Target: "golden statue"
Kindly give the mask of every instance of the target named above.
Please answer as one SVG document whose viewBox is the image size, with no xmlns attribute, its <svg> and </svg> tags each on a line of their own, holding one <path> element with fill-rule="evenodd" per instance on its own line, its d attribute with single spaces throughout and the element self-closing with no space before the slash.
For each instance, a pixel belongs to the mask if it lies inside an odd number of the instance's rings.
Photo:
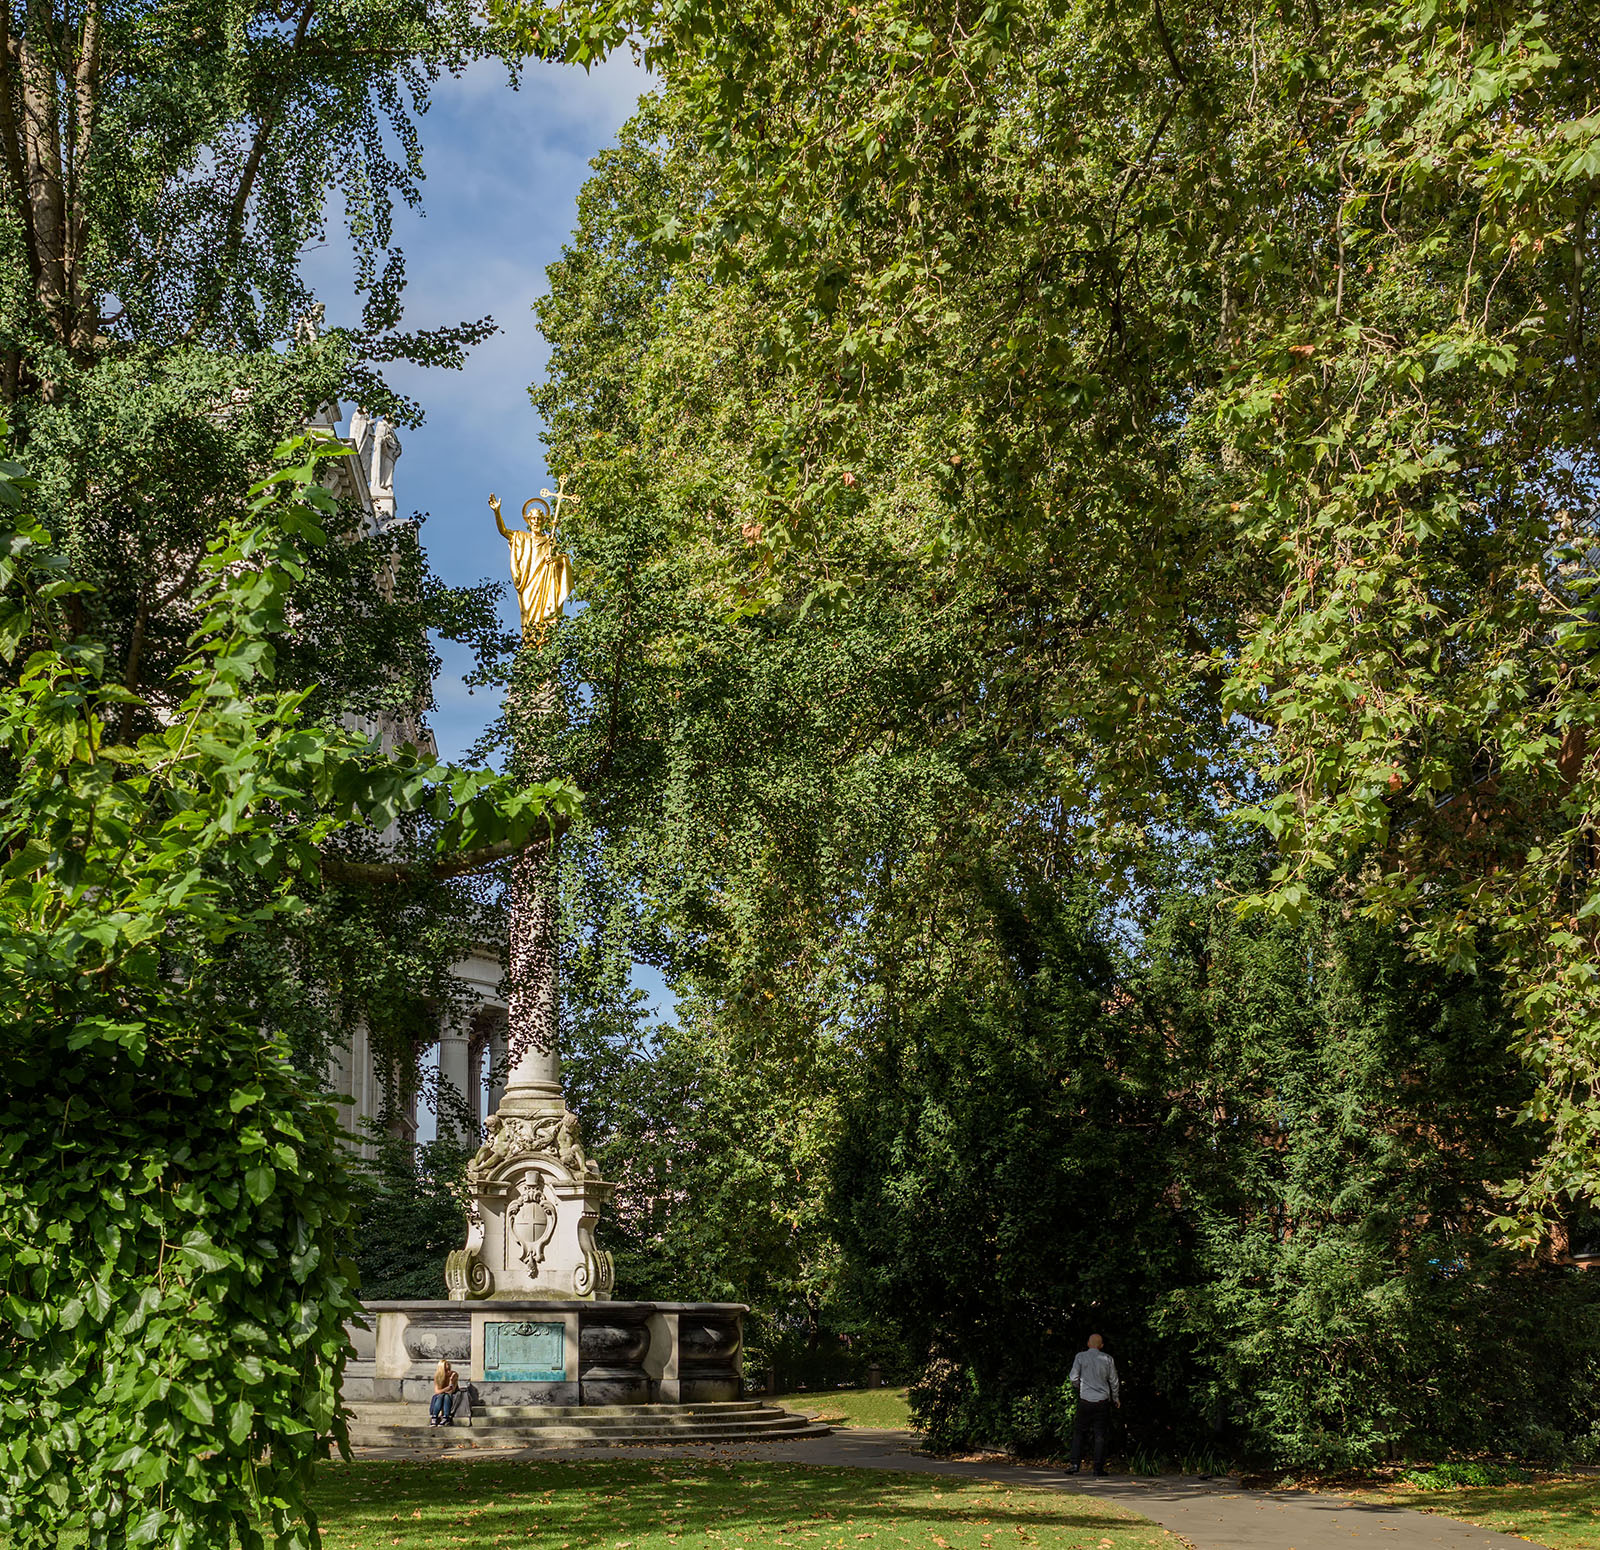
<svg viewBox="0 0 1600 1550">
<path fill-rule="evenodd" d="M 553 494 L 547 489 L 524 503 L 522 517 L 528 531 L 512 531 L 504 523 L 497 495 L 488 497 L 498 529 L 510 544 L 510 568 L 519 599 L 524 641 L 540 641 L 548 623 L 559 617 L 564 603 L 572 591 L 573 574 L 570 559 L 555 548 L 555 525 L 562 503 L 577 501 L 561 488 Z"/>
</svg>

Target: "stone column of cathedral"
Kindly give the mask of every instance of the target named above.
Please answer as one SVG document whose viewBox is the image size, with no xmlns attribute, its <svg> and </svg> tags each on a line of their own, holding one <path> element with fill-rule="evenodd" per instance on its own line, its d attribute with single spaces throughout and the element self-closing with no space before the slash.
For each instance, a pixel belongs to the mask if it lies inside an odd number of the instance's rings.
<svg viewBox="0 0 1600 1550">
<path fill-rule="evenodd" d="M 470 1027 L 464 1015 L 458 1014 L 449 1018 L 442 1029 L 439 1047 L 439 1072 L 441 1093 L 438 1105 L 440 1139 L 450 1135 L 460 1143 L 476 1146 L 478 1138 L 472 1133 L 471 1118 L 473 1108 Z M 464 1111 L 457 1111 L 456 1099 L 464 1106 Z"/>
</svg>

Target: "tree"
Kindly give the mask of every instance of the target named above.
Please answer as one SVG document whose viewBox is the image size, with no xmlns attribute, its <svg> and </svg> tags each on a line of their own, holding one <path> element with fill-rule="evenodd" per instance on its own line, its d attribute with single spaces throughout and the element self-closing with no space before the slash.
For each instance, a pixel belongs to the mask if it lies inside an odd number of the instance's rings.
<svg viewBox="0 0 1600 1550">
<path fill-rule="evenodd" d="M 403 264 L 393 254 L 380 274 L 376 256 L 389 244 L 393 201 L 418 202 L 422 155 L 410 111 L 424 108 L 431 81 L 484 52 L 487 40 L 468 7 L 453 0 L 414 0 L 410 3 L 224 7 L 32 0 L 0 16 L 6 47 L 0 71 L 0 159 L 13 271 L 8 291 L 6 401 L 39 392 L 49 401 L 67 389 L 63 373 L 92 366 L 130 343 L 261 351 L 285 336 L 314 302 L 297 273 L 300 252 L 325 226 L 325 195 L 336 186 L 343 195 L 361 277 L 372 291 L 367 326 L 385 330 L 396 321 Z M 108 296 L 117 311 L 100 316 Z"/>
<path fill-rule="evenodd" d="M 454 0 L 233 9 L 156 3 L 125 7 L 44 1 L 0 11 L 0 383 L 13 443 L 37 481 L 32 507 L 91 587 L 74 601 L 130 695 L 115 734 L 125 743 L 174 713 L 173 685 L 197 621 L 189 597 L 208 545 L 227 521 L 245 520 L 244 491 L 272 465 L 273 447 L 344 398 L 404 426 L 422 414 L 383 382 L 383 364 L 396 359 L 456 368 L 492 322 L 408 332 L 402 325 L 404 262 L 392 239 L 393 205 L 419 201 L 422 166 L 418 122 L 439 74 L 485 56 L 492 43 L 479 17 Z M 288 1034 L 302 1069 L 315 1074 L 362 1019 L 402 1089 L 453 990 L 448 966 L 485 923 L 483 889 L 417 876 L 379 906 L 360 889 L 334 886 L 280 933 L 258 936 L 229 966 L 233 988 Z M 437 664 L 428 631 L 498 651 L 493 588 L 449 590 L 428 570 L 415 523 L 394 522 L 378 533 L 354 506 L 323 518 L 335 541 L 309 553 L 289 608 L 296 628 L 278 643 L 280 680 L 313 690 L 306 711 L 320 721 L 381 717 L 418 742 Z M 364 305 L 355 327 L 328 330 L 299 270 L 306 245 L 324 240 L 337 195 Z"/>
<path fill-rule="evenodd" d="M 1459 969 L 1487 953 L 1504 968 L 1547 1147 L 1510 1188 L 1525 1245 L 1600 1186 L 1592 846 L 1596 793 L 1590 588 L 1595 368 L 1593 246 L 1600 145 L 1593 116 L 1594 43 L 1580 13 L 1470 0 L 1289 6 L 906 3 L 501 7 L 526 48 L 584 61 L 635 35 L 662 81 L 669 176 L 627 230 L 673 278 L 663 313 L 715 352 L 698 382 L 716 387 L 720 436 L 701 468 L 741 521 L 713 529 L 705 495 L 682 518 L 732 587 L 751 567 L 729 530 L 758 529 L 764 579 L 746 595 L 752 608 L 876 587 L 880 553 L 848 539 L 863 510 L 915 512 L 920 549 L 1011 575 L 1054 653 L 1051 673 L 997 664 L 985 707 L 1001 737 L 1051 728 L 1054 790 L 1105 867 L 1116 867 L 1218 782 L 1226 808 L 1277 838 L 1283 864 L 1246 903 L 1291 919 L 1330 878 L 1431 961 Z"/>
<path fill-rule="evenodd" d="M 1149 934 L 1140 1005 L 1176 1058 L 1170 1084 L 1180 1132 L 1175 1183 L 1194 1257 L 1188 1278 L 1172 1286 L 1151 1320 L 1163 1343 L 1194 1362 L 1188 1393 L 1217 1434 L 1274 1463 L 1363 1466 L 1387 1457 L 1489 1451 L 1555 1459 L 1590 1445 L 1599 1327 L 1593 1283 L 1551 1253 L 1532 1262 L 1506 1245 L 1497 1226 L 1500 1181 L 1530 1167 L 1544 1140 L 1537 1126 L 1514 1119 L 1538 1081 L 1508 1048 L 1504 977 L 1492 961 L 1455 974 L 1409 961 L 1401 939 L 1323 896 L 1294 924 L 1236 920 L 1228 894 L 1268 875 L 1275 858 L 1246 853 L 1196 858 L 1209 873 L 1170 889 Z M 1492 1371 L 1473 1360 L 1486 1343 L 1507 1354 Z"/>
<path fill-rule="evenodd" d="M 459 1247 L 467 1204 L 464 1174 L 470 1153 L 448 1136 L 419 1146 L 409 1140 L 381 1134 L 373 1137 L 377 1155 L 371 1164 L 353 1166 L 356 1206 L 352 1257 L 359 1273 L 362 1298 L 367 1302 L 389 1299 L 437 1299 L 447 1290 L 443 1267 L 448 1254 Z"/>
<path fill-rule="evenodd" d="M 1317 794 L 1287 785 L 1277 762 L 1294 721 L 1255 694 L 1252 664 L 1287 583 L 1281 551 L 1240 538 L 1248 487 L 1273 475 L 1240 428 L 1237 390 L 1268 344 L 1296 364 L 1317 288 L 1293 259 L 1323 211 L 1296 127 L 1320 88 L 1293 18 L 1259 22 L 1252 76 L 1249 15 L 1200 37 L 1151 8 L 921 12 L 885 5 L 848 16 L 773 8 L 670 13 L 640 23 L 664 87 L 598 165 L 540 316 L 552 346 L 550 379 L 536 388 L 556 467 L 583 488 L 566 529 L 588 606 L 560 632 L 568 768 L 593 796 L 574 845 L 591 939 L 620 934 L 685 992 L 699 1026 L 628 1059 L 664 1081 L 753 1067 L 821 1115 L 820 1084 L 839 1107 L 820 1144 L 838 1178 L 829 1300 L 947 1354 L 954 1387 L 929 1386 L 958 1441 L 1059 1439 L 1066 1358 L 1088 1319 L 1108 1323 L 1135 1367 L 1150 1447 L 1235 1444 L 1272 1459 L 1361 1460 L 1395 1446 L 1562 1447 L 1587 1433 L 1593 1313 L 1584 1283 L 1502 1243 L 1498 1186 L 1574 1154 L 1540 1121 L 1538 1073 L 1508 1055 L 1524 964 L 1510 940 L 1441 971 L 1413 963 L 1384 903 L 1385 850 L 1367 841 L 1304 886 L 1229 832 Z M 1545 1389 L 1538 1363 L 1508 1362 L 1503 1388 L 1464 1371 L 1455 1354 L 1512 1313 L 1563 1331 L 1563 1375 Z M 538 46 L 582 52 L 617 18 L 542 16 Z M 1094 1188 L 1128 1211 L 1111 1243 L 1079 1202 Z M 1418 846 L 1417 920 L 1448 901 L 1426 890 L 1448 872 Z M 1439 844 L 1484 841 L 1471 827 L 1429 829 L 1419 803 L 1414 822 Z M 1362 1352 L 1397 1344 L 1415 1350 L 1375 1378 Z M 1347 272 L 1343 307 L 1385 300 Z M 759 1172 L 754 1140 L 721 1166 Z M 1428 272 L 1409 275 L 1391 299 L 1422 296 Z M 1560 1437 L 1519 1423 L 1547 1413 Z"/>
<path fill-rule="evenodd" d="M 1498 977 L 1418 970 L 1391 936 L 1322 899 L 1296 924 L 1236 919 L 1230 892 L 1268 874 L 1270 856 L 1207 848 L 1176 858 L 1166 887 L 1133 922 L 1105 909 L 1081 883 L 996 889 L 995 964 L 976 952 L 931 994 L 902 1000 L 866 1074 L 848 1089 L 834 1152 L 834 1210 L 861 1296 L 931 1357 L 912 1399 L 935 1446 L 961 1449 L 1001 1442 L 1036 1453 L 1063 1450 L 1071 1427 L 1070 1361 L 1091 1331 L 1103 1333 L 1121 1368 L 1127 1447 L 1148 1457 L 1242 1459 L 1269 1466 L 1364 1467 L 1388 1458 L 1483 1450 L 1555 1459 L 1591 1445 L 1600 1332 L 1593 1279 L 1568 1266 L 1528 1263 L 1498 1241 L 1496 1182 L 1528 1162 L 1539 1135 L 1507 1121 L 1533 1081 L 1507 1051 Z"/>
<path fill-rule="evenodd" d="M 412 756 L 377 759 L 363 739 L 321 727 L 306 715 L 308 691 L 276 684 L 274 640 L 332 497 L 314 485 L 317 449 L 254 488 L 247 521 L 224 528 L 199 566 L 191 603 L 200 622 L 180 671 L 184 690 L 160 728 L 120 743 L 114 733 L 131 693 L 109 671 L 103 642 L 73 627 L 89 588 L 26 509 L 28 483 L 9 465 L 0 488 L 0 641 L 12 673 L 0 687 L 4 885 L 0 895 L 0 988 L 9 1012 L 0 1046 L 4 1168 L 0 1168 L 0 1363 L 8 1437 L 0 1510 L 10 1543 L 43 1547 L 83 1523 L 91 1546 L 261 1544 L 260 1520 L 280 1548 L 317 1543 L 303 1495 L 321 1439 L 343 1437 L 336 1396 L 346 1346 L 342 1322 L 357 1310 L 348 1248 L 350 1207 L 332 1110 L 288 1063 L 288 1046 L 215 968 L 235 950 L 297 915 L 351 835 L 427 809 L 437 822 L 441 868 L 481 845 L 525 845 L 572 805 L 572 790 L 555 783 L 519 791 L 500 778 L 435 767 Z"/>
</svg>

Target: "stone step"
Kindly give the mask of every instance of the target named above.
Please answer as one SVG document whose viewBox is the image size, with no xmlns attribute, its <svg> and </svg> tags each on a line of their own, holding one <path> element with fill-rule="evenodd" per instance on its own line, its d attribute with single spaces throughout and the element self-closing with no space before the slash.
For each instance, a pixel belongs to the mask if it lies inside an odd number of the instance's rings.
<svg viewBox="0 0 1600 1550">
<path fill-rule="evenodd" d="M 780 1416 L 787 1413 L 774 1404 L 756 1404 L 738 1411 L 680 1408 L 674 1404 L 643 1404 L 629 1411 L 585 1411 L 576 1407 L 555 1411 L 539 1404 L 516 1406 L 508 1404 L 479 1405 L 472 1412 L 472 1424 L 511 1422 L 532 1427 L 562 1424 L 566 1419 L 581 1425 L 633 1425 L 644 1420 L 665 1426 L 686 1420 L 725 1420 L 731 1424 L 766 1416 Z"/>
<path fill-rule="evenodd" d="M 683 1443 L 779 1441 L 830 1435 L 830 1427 L 800 1419 L 799 1424 L 768 1430 L 717 1424 L 670 1430 L 646 1429 L 603 1431 L 577 1426 L 533 1428 L 427 1428 L 351 1428 L 350 1441 L 355 1448 L 427 1447 L 445 1445 L 483 1449 L 601 1446 L 626 1443 L 672 1445 Z"/>
<path fill-rule="evenodd" d="M 553 1405 L 506 1406 L 477 1404 L 472 1410 L 473 1421 L 494 1420 L 526 1421 L 531 1424 L 552 1424 L 568 1418 L 585 1424 L 611 1419 L 694 1417 L 736 1419 L 749 1415 L 776 1413 L 778 1408 L 759 1401 L 709 1401 L 676 1405 L 557 1406 Z M 426 1406 L 420 1403 L 360 1401 L 347 1406 L 356 1421 L 404 1426 L 427 1418 Z"/>
<path fill-rule="evenodd" d="M 640 1429 L 672 1431 L 712 1425 L 716 1426 L 763 1430 L 782 1425 L 803 1423 L 810 1418 L 792 1412 L 773 1410 L 759 1414 L 733 1417 L 691 1416 L 584 1417 L 580 1416 L 513 1418 L 502 1417 L 486 1418 L 480 1414 L 458 1418 L 454 1427 L 486 1431 L 512 1430 L 531 1431 L 574 1426 L 597 1432 Z M 379 1427 L 392 1430 L 426 1429 L 430 1425 L 425 1414 L 420 1416 L 390 1417 L 357 1416 L 352 1422 L 352 1426 Z"/>
<path fill-rule="evenodd" d="M 686 1404 L 591 1406 L 561 1406 L 527 1405 L 521 1406 L 479 1405 L 474 1408 L 474 1418 L 483 1417 L 527 1418 L 577 1416 L 587 1420 L 591 1418 L 688 1415 L 705 1415 L 732 1416 L 774 1409 L 760 1401 L 708 1401 Z"/>
<path fill-rule="evenodd" d="M 826 1435 L 829 1429 L 793 1412 L 755 1402 L 726 1402 L 681 1406 L 541 1407 L 480 1407 L 468 1425 L 463 1419 L 448 1429 L 451 1445 L 493 1448 L 505 1447 L 602 1445 L 617 1442 L 674 1442 L 751 1440 Z M 431 1446 L 441 1442 L 421 1405 L 384 1404 L 355 1406 L 350 1427 L 351 1443 L 358 1447 Z"/>
<path fill-rule="evenodd" d="M 471 1429 L 489 1431 L 513 1430 L 521 1432 L 573 1426 L 598 1433 L 648 1430 L 666 1433 L 693 1429 L 710 1425 L 755 1430 L 767 1430 L 807 1420 L 784 1412 L 774 1412 L 768 1415 L 744 1416 L 733 1418 L 696 1417 L 661 1418 L 645 1417 L 634 1419 L 617 1417 L 586 1419 L 573 1416 L 556 1421 L 497 1418 L 486 1420 L 474 1415 Z"/>
</svg>

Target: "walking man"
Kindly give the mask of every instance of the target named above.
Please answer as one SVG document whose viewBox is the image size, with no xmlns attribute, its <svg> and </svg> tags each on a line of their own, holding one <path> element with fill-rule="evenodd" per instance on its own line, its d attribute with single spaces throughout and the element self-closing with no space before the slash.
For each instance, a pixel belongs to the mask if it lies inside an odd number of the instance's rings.
<svg viewBox="0 0 1600 1550">
<path fill-rule="evenodd" d="M 1077 1473 L 1080 1467 L 1086 1426 L 1092 1425 L 1094 1473 L 1096 1477 L 1105 1476 L 1106 1440 L 1112 1406 L 1120 1407 L 1120 1384 L 1114 1360 L 1103 1351 L 1103 1338 L 1098 1334 L 1090 1334 L 1086 1348 L 1076 1356 L 1070 1375 L 1070 1382 L 1077 1399 L 1070 1472 Z"/>
</svg>

